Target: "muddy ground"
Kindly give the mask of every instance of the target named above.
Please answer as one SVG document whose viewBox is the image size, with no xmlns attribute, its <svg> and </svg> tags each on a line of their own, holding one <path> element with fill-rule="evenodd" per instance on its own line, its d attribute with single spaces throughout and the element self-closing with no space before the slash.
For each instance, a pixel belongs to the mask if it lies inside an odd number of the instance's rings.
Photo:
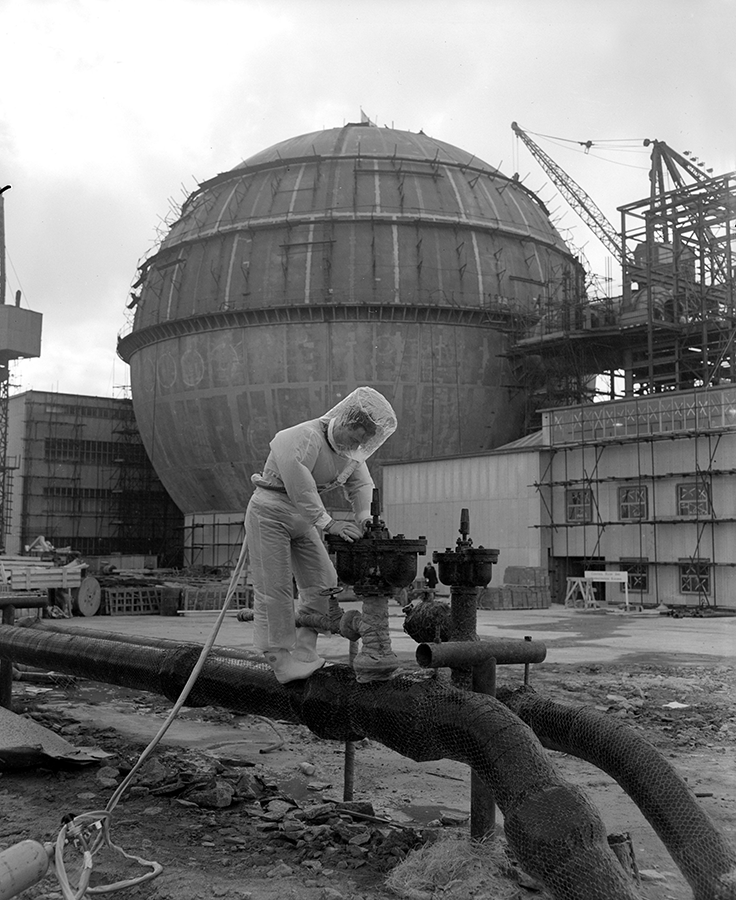
<svg viewBox="0 0 736 900">
<path fill-rule="evenodd" d="M 470 801 L 468 768 L 447 760 L 416 764 L 369 740 L 356 744 L 352 806 L 343 807 L 345 747 L 319 739 L 303 727 L 205 708 L 185 710 L 113 809 L 110 839 L 128 854 L 161 864 L 163 872 L 153 879 L 126 887 L 110 895 L 145 900 L 289 900 L 329 900 L 396 897 L 386 884 L 387 876 L 421 847 L 450 832 L 467 832 Z M 732 842 L 736 842 L 736 667 L 709 665 L 544 665 L 531 669 L 534 689 L 561 703 L 592 705 L 643 733 L 688 782 L 703 807 Z M 157 696 L 89 682 L 60 679 L 56 685 L 14 683 L 14 708 L 76 745 L 100 748 L 110 755 L 102 762 L 85 766 L 46 764 L 28 769 L 5 770 L 0 776 L 0 850 L 28 839 L 56 842 L 65 815 L 104 809 L 114 791 L 165 719 L 171 705 Z M 693 894 L 649 824 L 614 780 L 588 763 L 550 750 L 549 756 L 567 780 L 583 787 L 600 812 L 609 833 L 629 833 L 642 882 L 637 890 L 648 900 L 684 900 Z M 543 897 L 537 886 L 512 866 L 502 875 L 510 893 L 499 893 L 499 882 L 481 878 L 413 885 L 410 895 L 419 900 L 462 898 Z M 90 884 L 111 884 L 148 870 L 106 849 L 95 856 Z M 63 896 L 56 877 L 51 873 L 18 895 L 23 900 L 54 900 Z M 77 853 L 67 850 L 70 880 L 77 878 Z M 499 672 L 499 684 L 518 680 L 518 667 L 512 676 Z"/>
</svg>

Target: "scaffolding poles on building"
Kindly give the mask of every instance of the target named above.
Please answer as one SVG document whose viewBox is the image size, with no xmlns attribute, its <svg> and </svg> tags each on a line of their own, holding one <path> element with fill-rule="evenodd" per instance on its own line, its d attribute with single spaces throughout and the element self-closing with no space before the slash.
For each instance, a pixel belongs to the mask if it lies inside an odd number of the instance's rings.
<svg viewBox="0 0 736 900">
<path fill-rule="evenodd" d="M 722 495 L 717 490 L 718 480 L 736 475 L 733 465 L 723 465 L 718 461 L 736 462 L 736 445 L 733 440 L 736 423 L 736 387 L 723 387 L 548 411 L 545 415 L 545 442 L 550 451 L 537 485 L 547 519 L 537 526 L 547 530 L 550 556 L 555 560 L 578 560 L 582 569 L 616 565 L 632 574 L 628 590 L 647 594 L 660 604 L 667 590 L 663 580 L 665 570 L 676 568 L 679 574 L 665 578 L 670 589 L 695 599 L 699 608 L 717 607 L 723 573 L 736 567 L 726 551 L 736 527 L 736 514 L 718 509 Z M 689 465 L 676 468 L 672 463 L 688 461 Z"/>
<path fill-rule="evenodd" d="M 11 482 L 7 459 L 9 402 L 9 364 L 11 360 L 40 356 L 42 318 L 41 314 L 20 308 L 21 292 L 16 291 L 15 306 L 6 306 L 6 268 L 4 195 L 11 185 L 0 188 L 0 551 L 5 551 L 10 522 L 10 492 Z"/>
<path fill-rule="evenodd" d="M 85 556 L 132 555 L 157 557 L 157 565 L 180 566 L 180 514 L 166 493 L 152 468 L 139 437 L 130 401 L 37 392 L 28 392 L 9 401 L 18 404 L 17 426 L 22 429 L 21 509 L 14 516 L 20 548 L 42 534 L 57 548 L 68 546 Z"/>
</svg>

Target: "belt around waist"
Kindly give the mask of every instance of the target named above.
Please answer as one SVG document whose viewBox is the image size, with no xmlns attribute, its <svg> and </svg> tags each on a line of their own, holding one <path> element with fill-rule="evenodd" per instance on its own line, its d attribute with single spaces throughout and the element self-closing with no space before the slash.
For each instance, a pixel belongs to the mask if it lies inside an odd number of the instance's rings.
<svg viewBox="0 0 736 900">
<path fill-rule="evenodd" d="M 277 492 L 284 494 L 287 494 L 286 489 L 282 487 L 263 485 L 256 485 L 257 488 L 270 491 Z"/>
</svg>

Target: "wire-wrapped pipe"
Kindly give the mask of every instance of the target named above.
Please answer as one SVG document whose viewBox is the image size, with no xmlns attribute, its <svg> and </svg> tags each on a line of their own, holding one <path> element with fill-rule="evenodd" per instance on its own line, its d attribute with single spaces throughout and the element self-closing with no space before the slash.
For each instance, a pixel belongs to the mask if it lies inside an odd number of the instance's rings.
<svg viewBox="0 0 736 900">
<path fill-rule="evenodd" d="M 736 852 L 697 801 L 689 787 L 666 759 L 643 736 L 621 720 L 612 718 L 595 709 L 563 705 L 549 700 L 528 687 L 513 691 L 499 689 L 497 693 L 500 700 L 530 726 L 545 747 L 567 753 L 590 762 L 614 778 L 642 812 L 667 848 L 693 890 L 695 900 L 736 900 Z"/>
<path fill-rule="evenodd" d="M 564 782 L 531 730 L 513 712 L 492 697 L 459 690 L 436 678 L 434 673 L 397 673 L 391 680 L 359 684 L 348 666 L 329 666 L 319 670 L 306 681 L 280 685 L 265 664 L 218 654 L 214 647 L 186 701 L 190 706 L 217 705 L 242 714 L 259 714 L 303 724 L 320 737 L 340 741 L 370 738 L 413 760 L 453 759 L 470 766 L 492 789 L 503 815 L 507 841 L 525 870 L 540 880 L 557 900 L 635 900 L 634 888 L 608 845 L 604 825 L 583 791 Z M 59 634 L 31 628 L 0 628 L 0 657 L 120 685 L 160 693 L 175 702 L 202 649 L 193 643 L 174 650 L 170 645 L 145 647 L 73 633 Z"/>
</svg>

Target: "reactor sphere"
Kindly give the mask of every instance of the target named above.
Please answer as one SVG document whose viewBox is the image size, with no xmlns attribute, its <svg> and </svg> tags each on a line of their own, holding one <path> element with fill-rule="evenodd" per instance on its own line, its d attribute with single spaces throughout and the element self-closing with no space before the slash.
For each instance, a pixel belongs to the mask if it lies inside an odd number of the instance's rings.
<svg viewBox="0 0 736 900">
<path fill-rule="evenodd" d="M 131 331 L 119 340 L 118 353 L 130 366 L 133 404 L 142 439 L 159 477 L 184 514 L 244 510 L 251 492 L 250 475 L 262 467 L 274 432 L 326 411 L 358 385 L 370 385 L 385 395 L 397 411 L 398 429 L 371 463 L 479 453 L 523 436 L 525 397 L 506 354 L 515 327 L 581 289 L 583 269 L 550 221 L 542 202 L 518 181 L 463 150 L 430 136 L 360 123 L 286 139 L 205 182 L 184 202 L 181 212 L 154 253 L 142 265 L 134 291 L 135 316 Z"/>
</svg>

